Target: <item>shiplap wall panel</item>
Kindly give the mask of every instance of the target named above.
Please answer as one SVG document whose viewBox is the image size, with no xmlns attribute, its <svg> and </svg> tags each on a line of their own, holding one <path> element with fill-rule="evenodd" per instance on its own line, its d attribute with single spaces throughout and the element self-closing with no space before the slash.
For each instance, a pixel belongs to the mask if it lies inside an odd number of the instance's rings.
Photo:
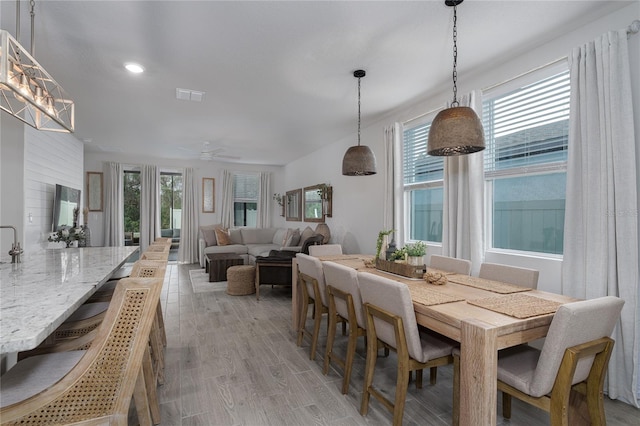
<svg viewBox="0 0 640 426">
<path fill-rule="evenodd" d="M 84 199 L 83 144 L 70 134 L 41 131 L 25 126 L 25 156 L 24 179 L 25 224 L 25 250 L 47 248 L 47 237 L 51 230 L 55 185 L 58 184 L 82 190 L 82 199 Z M 31 222 L 28 220 L 31 213 Z"/>
</svg>

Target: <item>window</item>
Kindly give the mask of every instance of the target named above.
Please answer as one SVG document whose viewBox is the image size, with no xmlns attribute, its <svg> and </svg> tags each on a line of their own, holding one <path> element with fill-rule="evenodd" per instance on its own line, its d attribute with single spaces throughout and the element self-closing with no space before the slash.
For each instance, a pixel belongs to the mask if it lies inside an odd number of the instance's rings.
<svg viewBox="0 0 640 426">
<path fill-rule="evenodd" d="M 558 254 L 563 254 L 563 243 L 570 90 L 569 74 L 564 64 L 564 70 L 544 70 L 545 75 L 538 74 L 533 82 L 515 80 L 516 86 L 503 87 L 483 95 L 483 122 L 487 147 L 484 156 L 489 232 L 490 240 L 488 246 L 501 249 Z"/>
<path fill-rule="evenodd" d="M 160 179 L 160 212 L 161 228 L 163 236 L 170 237 L 178 237 L 181 225 L 182 193 L 182 175 L 178 173 L 173 173 L 161 172 Z"/>
<path fill-rule="evenodd" d="M 257 221 L 257 208 L 259 185 L 258 175 L 254 174 L 234 174 L 234 226 L 241 226 L 256 227 Z"/>
<path fill-rule="evenodd" d="M 416 240 L 435 242 L 442 242 L 443 192 L 443 173 L 444 161 L 442 157 L 428 156 L 427 151 L 427 139 L 433 117 L 429 117 L 428 122 L 405 128 L 403 135 L 403 174 L 406 233 L 405 240 L 409 241 Z"/>
<path fill-rule="evenodd" d="M 124 171 L 124 195 L 124 221 L 125 245 L 138 245 L 140 233 L 140 190 L 141 186 L 140 179 L 140 171 Z"/>
</svg>

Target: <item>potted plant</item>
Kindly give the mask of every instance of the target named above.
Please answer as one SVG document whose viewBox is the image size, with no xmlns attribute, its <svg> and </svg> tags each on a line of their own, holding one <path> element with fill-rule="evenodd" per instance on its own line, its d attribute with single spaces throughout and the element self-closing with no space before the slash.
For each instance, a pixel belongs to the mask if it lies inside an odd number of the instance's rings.
<svg viewBox="0 0 640 426">
<path fill-rule="evenodd" d="M 273 196 L 273 198 L 281 208 L 281 216 L 285 216 L 285 205 L 284 207 L 285 201 L 285 197 L 283 196 L 279 193 L 274 193 Z"/>
<path fill-rule="evenodd" d="M 416 265 L 416 266 L 424 264 L 423 258 L 426 253 L 426 244 L 421 241 L 417 241 L 414 243 L 410 243 L 404 246 L 407 256 L 407 263 L 411 265 Z"/>
<path fill-rule="evenodd" d="M 375 260 L 379 259 L 382 248 L 384 242 L 384 238 L 394 232 L 392 231 L 394 230 L 383 230 L 379 232 L 376 244 L 376 251 Z"/>
</svg>

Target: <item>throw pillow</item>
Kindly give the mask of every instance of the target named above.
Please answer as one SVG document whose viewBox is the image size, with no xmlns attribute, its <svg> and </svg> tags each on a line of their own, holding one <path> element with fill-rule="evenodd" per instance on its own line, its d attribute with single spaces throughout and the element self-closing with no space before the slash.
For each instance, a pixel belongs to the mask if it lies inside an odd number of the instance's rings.
<svg viewBox="0 0 640 426">
<path fill-rule="evenodd" d="M 294 247 L 299 245 L 300 239 L 300 233 L 299 229 L 294 229 L 296 230 L 290 230 L 287 236 L 287 239 L 284 244 L 285 247 Z"/>
<path fill-rule="evenodd" d="M 221 246 L 229 245 L 231 244 L 231 240 L 227 229 L 217 228 L 215 230 L 215 234 L 217 241 L 218 245 Z"/>
<path fill-rule="evenodd" d="M 212 246 L 217 244 L 216 236 L 214 227 L 210 229 L 208 228 L 202 228 L 201 231 L 205 241 L 206 246 Z"/>
<path fill-rule="evenodd" d="M 304 245 L 304 243 L 307 239 L 315 234 L 314 230 L 308 226 L 303 230 L 303 231 L 301 234 L 299 244 L 297 245 Z"/>
</svg>

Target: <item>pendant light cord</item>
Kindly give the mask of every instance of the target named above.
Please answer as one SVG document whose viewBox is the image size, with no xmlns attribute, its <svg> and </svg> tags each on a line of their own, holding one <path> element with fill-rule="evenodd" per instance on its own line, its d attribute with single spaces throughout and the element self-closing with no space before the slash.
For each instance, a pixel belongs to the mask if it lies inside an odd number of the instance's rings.
<svg viewBox="0 0 640 426">
<path fill-rule="evenodd" d="M 30 3 L 31 28 L 31 49 L 30 54 L 35 57 L 35 31 L 34 27 L 35 15 L 35 1 L 31 0 Z"/>
<path fill-rule="evenodd" d="M 360 91 L 361 77 L 358 77 L 358 146 L 360 145 L 361 137 L 361 103 L 360 96 L 361 98 Z"/>
<path fill-rule="evenodd" d="M 459 104 L 457 100 L 457 5 L 454 4 L 453 27 L 453 71 L 452 75 L 453 83 L 453 101 L 451 105 L 453 107 L 457 107 Z"/>
</svg>

